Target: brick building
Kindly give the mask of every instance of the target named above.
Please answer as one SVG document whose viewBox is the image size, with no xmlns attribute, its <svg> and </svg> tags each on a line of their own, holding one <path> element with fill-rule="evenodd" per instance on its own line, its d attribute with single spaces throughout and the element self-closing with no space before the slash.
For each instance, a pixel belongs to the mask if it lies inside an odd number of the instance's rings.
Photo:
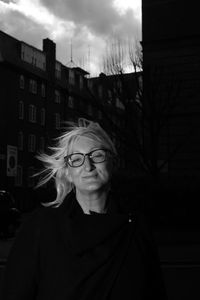
<svg viewBox="0 0 200 300">
<path fill-rule="evenodd" d="M 0 149 L 0 164 L 1 170 L 0 175 L 1 189 L 8 189 L 12 191 L 18 200 L 18 205 L 24 209 L 31 209 L 35 199 L 30 199 L 34 193 L 33 188 L 36 179 L 31 176 L 36 171 L 39 166 L 35 156 L 39 151 L 43 151 L 47 145 L 51 145 L 52 139 L 60 133 L 63 125 L 62 121 L 74 121 L 78 118 L 83 117 L 100 121 L 101 117 L 96 106 L 92 101 L 89 95 L 87 85 L 87 72 L 79 67 L 68 68 L 56 60 L 56 44 L 48 38 L 43 40 L 43 49 L 39 50 L 34 47 L 16 39 L 1 31 L 0 32 L 0 93 L 1 97 L 0 120 L 0 138 L 1 142 Z"/>
<path fill-rule="evenodd" d="M 1 83 L 0 88 L 1 101 L 0 118 L 0 138 L 1 142 L 0 149 L 0 165 L 1 169 L 0 178 L 0 189 L 8 189 L 13 193 L 17 200 L 18 206 L 24 210 L 30 210 L 35 204 L 39 193 L 34 189 L 37 179 L 31 176 L 42 167 L 35 157 L 37 153 L 52 145 L 54 137 L 58 136 L 62 131 L 65 121 L 74 121 L 82 117 L 99 122 L 109 133 L 116 144 L 121 156 L 120 163 L 121 170 L 129 164 L 124 161 L 126 150 L 123 144 L 125 141 L 120 139 L 118 134 L 120 128 L 124 130 L 126 128 L 124 107 L 116 95 L 113 94 L 115 88 L 106 86 L 110 80 L 102 85 L 102 76 L 95 78 L 88 78 L 89 73 L 75 65 L 68 67 L 56 60 L 56 44 L 51 40 L 47 38 L 43 40 L 42 51 L 1 31 L 0 32 L 0 79 Z M 126 78 L 130 78 L 129 74 Z"/>
</svg>

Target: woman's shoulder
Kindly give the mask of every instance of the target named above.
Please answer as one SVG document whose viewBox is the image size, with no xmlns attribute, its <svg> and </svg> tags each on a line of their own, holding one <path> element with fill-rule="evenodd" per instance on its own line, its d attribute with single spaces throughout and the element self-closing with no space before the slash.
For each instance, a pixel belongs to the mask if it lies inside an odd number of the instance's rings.
<svg viewBox="0 0 200 300">
<path fill-rule="evenodd" d="M 59 209 L 54 207 L 45 207 L 42 205 L 27 213 L 25 213 L 22 215 L 21 228 L 28 228 L 30 231 L 31 227 L 34 231 L 34 227 L 38 229 L 45 224 L 52 223 L 54 219 L 56 219 L 57 214 L 58 216 Z"/>
</svg>

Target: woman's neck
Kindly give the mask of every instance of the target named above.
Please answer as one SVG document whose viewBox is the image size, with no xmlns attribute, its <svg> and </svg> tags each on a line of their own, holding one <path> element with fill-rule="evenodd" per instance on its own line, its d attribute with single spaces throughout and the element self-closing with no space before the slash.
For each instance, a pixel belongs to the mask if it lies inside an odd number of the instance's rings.
<svg viewBox="0 0 200 300">
<path fill-rule="evenodd" d="M 90 210 L 91 211 L 99 213 L 106 213 L 106 202 L 107 200 L 108 190 L 102 190 L 104 191 L 100 191 L 90 192 L 84 193 L 80 191 L 76 191 L 76 198 L 84 213 L 86 214 L 90 214 Z"/>
</svg>

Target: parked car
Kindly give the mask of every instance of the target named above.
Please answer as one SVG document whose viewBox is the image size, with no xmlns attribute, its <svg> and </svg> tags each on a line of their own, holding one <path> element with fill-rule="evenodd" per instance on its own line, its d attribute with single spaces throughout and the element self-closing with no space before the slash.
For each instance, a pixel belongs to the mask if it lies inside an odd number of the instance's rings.
<svg viewBox="0 0 200 300">
<path fill-rule="evenodd" d="M 20 224 L 21 213 L 19 209 L 17 209 L 14 197 L 13 196 L 9 191 L 4 190 L 0 190 L 0 238 L 4 238 L 13 237 L 15 234 Z"/>
</svg>

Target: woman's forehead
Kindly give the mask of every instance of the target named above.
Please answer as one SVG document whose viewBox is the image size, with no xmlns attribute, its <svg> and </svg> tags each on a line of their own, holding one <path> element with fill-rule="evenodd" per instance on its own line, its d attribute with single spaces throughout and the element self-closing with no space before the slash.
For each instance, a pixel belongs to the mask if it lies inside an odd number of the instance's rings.
<svg viewBox="0 0 200 300">
<path fill-rule="evenodd" d="M 86 136 L 77 136 L 74 140 L 71 146 L 71 150 L 74 152 L 75 151 L 90 151 L 96 148 L 103 147 L 102 142 L 101 142 L 94 138 Z"/>
</svg>

